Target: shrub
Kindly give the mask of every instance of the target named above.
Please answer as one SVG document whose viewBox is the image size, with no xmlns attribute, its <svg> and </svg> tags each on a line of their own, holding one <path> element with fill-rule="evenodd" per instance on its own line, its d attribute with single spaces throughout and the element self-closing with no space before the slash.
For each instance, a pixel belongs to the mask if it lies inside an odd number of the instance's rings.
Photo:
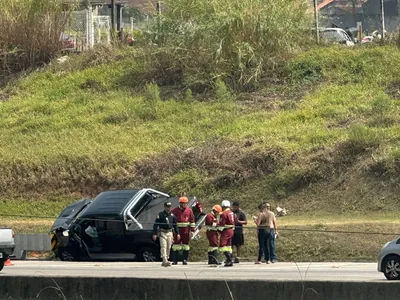
<svg viewBox="0 0 400 300">
<path fill-rule="evenodd" d="M 195 169 L 186 169 L 188 170 L 183 170 L 178 173 L 171 176 L 164 182 L 164 186 L 166 190 L 173 194 L 178 194 L 189 191 L 193 192 L 194 190 L 198 191 L 204 189 L 204 175 L 199 170 Z"/>
<path fill-rule="evenodd" d="M 226 85 L 221 79 L 217 79 L 215 83 L 214 88 L 215 94 L 218 100 L 223 101 L 228 101 L 232 99 L 233 99 L 234 95 L 231 93 L 230 89 Z"/>
<path fill-rule="evenodd" d="M 155 20 L 147 31 L 148 39 L 158 45 L 150 51 L 152 57 L 150 61 L 155 68 L 162 68 L 163 72 L 167 70 L 175 70 L 176 77 L 188 86 L 212 86 L 216 78 L 220 78 L 236 90 L 251 88 L 258 84 L 261 78 L 283 58 L 299 49 L 306 41 L 305 37 L 308 33 L 307 29 L 310 25 L 310 19 L 307 11 L 308 5 L 306 1 L 272 0 L 165 0 L 165 10 Z"/>
<path fill-rule="evenodd" d="M 155 120 L 157 117 L 157 104 L 160 100 L 161 102 L 160 95 L 160 90 L 157 84 L 156 84 L 150 83 L 152 84 L 147 84 L 145 87 L 145 94 L 143 106 L 141 110 L 139 112 L 139 117 L 144 120 Z"/>
<path fill-rule="evenodd" d="M 375 147 L 379 145 L 381 140 L 381 137 L 378 132 L 368 127 L 361 125 L 356 125 L 351 127 L 348 133 L 348 138 L 347 142 L 353 153 L 360 153 L 368 149 L 368 148 Z"/>
<path fill-rule="evenodd" d="M 371 110 L 372 114 L 376 116 L 377 121 L 380 125 L 384 123 L 387 116 L 391 111 L 393 107 L 392 102 L 392 101 L 389 96 L 383 93 L 381 93 L 374 98 L 371 103 Z"/>
<path fill-rule="evenodd" d="M 61 49 L 60 36 L 66 25 L 69 17 L 68 11 L 73 8 L 74 5 L 68 8 L 63 5 L 63 1 L 57 0 L 8 0 L 10 1 L 0 1 L 0 79 L 18 71 L 25 70 L 30 67 L 34 67 L 49 62 L 54 56 Z"/>
</svg>

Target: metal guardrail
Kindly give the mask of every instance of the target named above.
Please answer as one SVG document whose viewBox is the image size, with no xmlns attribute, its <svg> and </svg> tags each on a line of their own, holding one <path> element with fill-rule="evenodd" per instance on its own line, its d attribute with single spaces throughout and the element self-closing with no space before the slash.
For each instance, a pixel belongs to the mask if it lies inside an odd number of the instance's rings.
<svg viewBox="0 0 400 300">
<path fill-rule="evenodd" d="M 16 259 L 26 259 L 26 251 L 51 251 L 51 245 L 50 236 L 47 234 L 15 234 L 15 247 L 13 257 Z"/>
</svg>

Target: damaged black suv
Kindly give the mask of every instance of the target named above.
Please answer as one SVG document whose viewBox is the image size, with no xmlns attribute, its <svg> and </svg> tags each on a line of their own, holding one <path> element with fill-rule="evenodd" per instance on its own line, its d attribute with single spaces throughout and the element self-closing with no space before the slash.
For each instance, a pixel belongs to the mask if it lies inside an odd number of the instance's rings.
<svg viewBox="0 0 400 300">
<path fill-rule="evenodd" d="M 171 197 L 166 193 L 147 188 L 139 190 L 130 189 L 105 191 L 99 194 L 94 200 L 88 199 L 81 200 L 66 207 L 55 221 L 50 231 L 51 237 L 51 249 L 60 260 L 67 261 L 85 261 L 89 260 L 100 261 L 160 261 L 160 248 L 158 238 L 156 242 L 152 240 L 152 226 L 158 213 L 163 210 L 163 205 L 165 201 L 172 202 L 173 207 L 178 205 L 178 197 Z M 197 237 L 205 218 L 201 203 L 194 197 L 189 197 L 189 207 L 193 210 L 196 221 L 196 227 L 193 238 Z"/>
</svg>

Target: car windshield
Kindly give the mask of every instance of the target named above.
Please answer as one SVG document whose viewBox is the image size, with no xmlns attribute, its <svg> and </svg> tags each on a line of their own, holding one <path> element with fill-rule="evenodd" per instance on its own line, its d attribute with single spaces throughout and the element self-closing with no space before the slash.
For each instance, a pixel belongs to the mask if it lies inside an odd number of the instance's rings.
<svg viewBox="0 0 400 300">
<path fill-rule="evenodd" d="M 63 218 L 70 217 L 75 215 L 77 211 L 78 211 L 82 208 L 81 207 L 86 203 L 82 201 L 83 202 L 78 202 L 73 204 L 69 206 L 65 209 L 63 210 L 59 216 L 59 218 Z"/>
<path fill-rule="evenodd" d="M 61 227 L 65 227 L 66 228 L 71 222 L 74 217 L 85 207 L 90 204 L 91 200 L 89 199 L 83 199 L 81 200 L 76 202 L 72 204 L 65 208 L 57 218 L 52 226 L 51 231 Z"/>
<path fill-rule="evenodd" d="M 341 31 L 333 30 L 327 30 L 321 32 L 321 36 L 322 38 L 332 42 L 339 42 L 348 40 L 347 36 L 342 32 Z"/>
</svg>

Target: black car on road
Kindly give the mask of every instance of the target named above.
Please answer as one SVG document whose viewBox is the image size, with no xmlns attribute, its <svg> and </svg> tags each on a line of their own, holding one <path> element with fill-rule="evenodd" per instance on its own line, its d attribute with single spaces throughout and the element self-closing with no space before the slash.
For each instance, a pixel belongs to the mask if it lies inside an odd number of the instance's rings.
<svg viewBox="0 0 400 300">
<path fill-rule="evenodd" d="M 167 194 L 150 188 L 143 189 L 129 189 L 105 191 L 99 194 L 94 200 L 88 199 L 83 199 L 66 207 L 55 221 L 50 231 L 51 236 L 52 250 L 58 258 L 64 261 L 84 261 L 88 260 L 101 261 L 160 261 L 160 250 L 159 241 L 152 241 L 152 227 L 158 213 L 164 209 L 163 205 L 165 201 L 172 202 L 173 207 L 178 205 L 178 197 L 171 197 Z M 205 216 L 201 203 L 194 197 L 189 197 L 189 207 L 193 210 L 196 221 L 196 227 L 193 239 L 197 236 L 205 220 Z"/>
</svg>

